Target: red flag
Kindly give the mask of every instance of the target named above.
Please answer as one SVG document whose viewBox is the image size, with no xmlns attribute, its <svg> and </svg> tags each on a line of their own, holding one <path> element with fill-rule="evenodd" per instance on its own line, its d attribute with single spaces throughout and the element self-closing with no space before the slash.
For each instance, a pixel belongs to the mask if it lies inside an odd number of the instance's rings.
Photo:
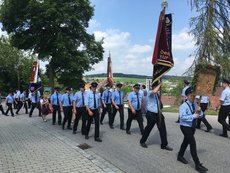
<svg viewBox="0 0 230 173">
<path fill-rule="evenodd" d="M 157 33 L 154 50 L 152 59 L 152 63 L 154 66 L 153 75 L 153 79 L 152 83 L 153 83 L 158 80 L 173 67 L 174 64 L 171 51 L 170 45 L 169 41 L 171 36 L 171 27 L 172 22 L 171 21 L 171 14 L 169 18 L 167 14 L 167 19 L 166 21 L 165 9 L 165 7 L 161 12 L 159 18 L 158 28 Z M 167 20 L 167 24 L 166 22 Z"/>
</svg>

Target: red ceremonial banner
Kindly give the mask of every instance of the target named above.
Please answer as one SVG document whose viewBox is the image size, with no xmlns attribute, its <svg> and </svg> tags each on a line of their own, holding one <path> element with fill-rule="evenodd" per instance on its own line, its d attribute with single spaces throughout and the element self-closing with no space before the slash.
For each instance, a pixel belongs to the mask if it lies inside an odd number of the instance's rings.
<svg viewBox="0 0 230 173">
<path fill-rule="evenodd" d="M 172 21 L 171 14 L 169 14 L 165 15 L 165 7 L 161 12 L 159 18 L 158 28 L 156 38 L 153 55 L 152 58 L 152 64 L 154 65 L 153 74 L 153 78 L 152 83 L 156 82 L 158 80 L 174 66 L 173 57 L 172 58 L 171 47 L 171 33 L 172 35 L 171 29 Z"/>
</svg>

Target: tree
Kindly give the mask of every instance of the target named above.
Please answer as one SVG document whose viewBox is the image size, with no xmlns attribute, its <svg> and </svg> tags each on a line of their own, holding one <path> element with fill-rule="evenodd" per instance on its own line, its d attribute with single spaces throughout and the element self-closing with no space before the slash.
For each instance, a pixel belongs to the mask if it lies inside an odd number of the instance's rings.
<svg viewBox="0 0 230 173">
<path fill-rule="evenodd" d="M 18 88 L 22 90 L 22 89 L 26 89 L 28 88 L 29 80 L 31 73 L 32 67 L 32 63 L 33 59 L 30 56 L 15 48 L 11 46 L 9 39 L 1 37 L 0 40 L 0 82 L 1 90 L 6 93 L 7 92 L 14 89 Z"/>
<path fill-rule="evenodd" d="M 91 5 L 89 0 L 20 0 L 5 0 L 0 9 L 0 19 L 3 25 L 3 29 L 7 31 L 12 36 L 12 45 L 20 49 L 31 50 L 38 55 L 38 59 L 50 62 L 47 66 L 47 74 L 49 77 L 51 87 L 54 88 L 54 79 L 56 76 L 59 82 L 65 85 L 76 85 L 82 78 L 82 74 L 86 71 L 90 70 L 92 65 L 102 60 L 103 56 L 103 52 L 102 41 L 96 41 L 94 35 L 88 34 L 86 30 L 89 24 L 89 21 L 92 17 L 94 13 L 94 9 Z"/>
<path fill-rule="evenodd" d="M 196 9 L 199 14 L 198 16 L 191 19 L 191 32 L 195 38 L 197 47 L 196 56 L 196 62 L 199 63 L 206 62 L 208 63 L 221 64 L 223 76 L 230 76 L 229 72 L 230 64 L 229 62 L 230 58 L 230 17 L 229 19 L 230 11 L 230 0 L 190 0 L 192 9 Z"/>
</svg>

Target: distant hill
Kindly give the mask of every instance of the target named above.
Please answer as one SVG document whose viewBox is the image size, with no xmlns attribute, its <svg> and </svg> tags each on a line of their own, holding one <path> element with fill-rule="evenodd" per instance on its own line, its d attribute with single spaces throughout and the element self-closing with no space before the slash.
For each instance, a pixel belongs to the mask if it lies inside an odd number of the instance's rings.
<svg viewBox="0 0 230 173">
<path fill-rule="evenodd" d="M 152 76 L 143 75 L 133 74 L 116 73 L 115 73 L 113 73 L 113 77 L 117 77 L 132 78 L 143 78 L 141 79 L 151 78 Z M 105 73 L 102 73 L 98 74 L 86 75 L 86 77 L 92 77 L 90 78 L 101 77 L 105 77 L 108 75 Z M 175 79 L 186 78 L 183 76 L 174 76 L 166 75 L 162 78 L 165 79 L 173 79 L 177 78 Z"/>
</svg>

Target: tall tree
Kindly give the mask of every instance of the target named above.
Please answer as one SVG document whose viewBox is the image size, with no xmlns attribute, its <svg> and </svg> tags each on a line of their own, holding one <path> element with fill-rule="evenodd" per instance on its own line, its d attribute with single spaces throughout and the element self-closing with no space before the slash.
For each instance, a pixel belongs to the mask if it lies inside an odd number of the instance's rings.
<svg viewBox="0 0 230 173">
<path fill-rule="evenodd" d="M 0 40 L 0 82 L 1 90 L 3 90 L 3 92 L 7 92 L 10 90 L 18 88 L 22 89 L 26 89 L 28 88 L 28 84 L 31 73 L 32 67 L 31 67 L 33 59 L 30 56 L 15 48 L 10 44 L 9 39 L 1 37 Z"/>
<path fill-rule="evenodd" d="M 89 34 L 86 29 L 89 25 L 89 21 L 92 17 L 94 13 L 94 9 L 91 5 L 89 0 L 5 0 L 0 9 L 0 19 L 3 24 L 3 29 L 7 31 L 12 37 L 12 45 L 20 49 L 31 50 L 37 54 L 39 59 L 44 61 L 48 60 L 47 71 L 50 82 L 50 86 L 54 87 L 54 78 L 57 77 L 58 81 L 65 85 L 75 85 L 78 81 L 82 80 L 82 74 L 86 71 L 90 70 L 92 65 L 102 60 L 103 56 L 103 52 L 102 41 L 96 41 L 94 35 Z"/>
<path fill-rule="evenodd" d="M 204 62 L 220 64 L 222 67 L 222 71 L 224 76 L 228 76 L 230 66 L 229 62 L 230 58 L 229 54 L 230 52 L 230 33 L 229 29 L 230 23 L 230 0 L 190 0 L 191 5 L 192 9 L 196 9 L 198 16 L 191 18 L 191 32 L 194 36 L 196 40 L 197 49 L 196 54 L 196 62 L 201 63 L 199 62 Z"/>
</svg>

